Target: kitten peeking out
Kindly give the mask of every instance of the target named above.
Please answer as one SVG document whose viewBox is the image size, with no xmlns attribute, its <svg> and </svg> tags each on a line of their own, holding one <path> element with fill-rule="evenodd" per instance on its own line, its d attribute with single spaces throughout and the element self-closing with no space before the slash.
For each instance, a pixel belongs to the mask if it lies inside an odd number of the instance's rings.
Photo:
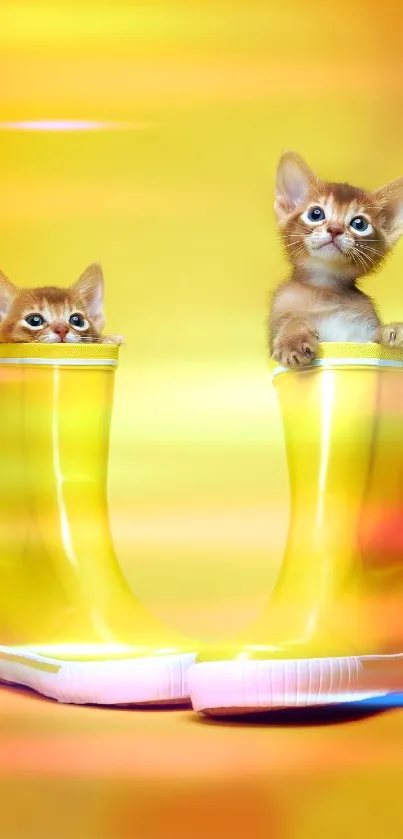
<svg viewBox="0 0 403 839">
<path fill-rule="evenodd" d="M 357 287 L 357 282 L 366 275 L 378 269 L 403 232 L 403 177 L 373 192 L 369 192 L 346 184 L 324 182 L 317 178 L 300 156 L 288 151 L 280 159 L 277 174 L 275 209 L 287 257 L 292 266 L 292 278 L 280 285 L 273 295 L 270 318 L 270 347 L 272 354 L 282 365 L 296 368 L 309 364 L 316 354 L 318 341 L 331 342 L 373 342 L 403 347 L 403 324 L 382 325 L 372 300 Z"/>
<path fill-rule="evenodd" d="M 103 337 L 101 333 L 104 325 L 103 298 L 103 276 L 101 266 L 94 264 L 88 267 L 75 284 L 66 289 L 50 287 L 27 289 L 18 289 L 0 271 L 0 343 L 109 343 L 122 344 L 122 336 Z"/>
</svg>

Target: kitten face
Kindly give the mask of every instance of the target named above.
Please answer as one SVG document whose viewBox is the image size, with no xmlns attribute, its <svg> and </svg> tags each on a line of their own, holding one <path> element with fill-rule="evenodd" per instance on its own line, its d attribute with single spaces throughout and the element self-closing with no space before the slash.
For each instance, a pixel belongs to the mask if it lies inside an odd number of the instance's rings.
<svg viewBox="0 0 403 839">
<path fill-rule="evenodd" d="M 100 336 L 85 311 L 86 307 L 84 301 L 74 294 L 54 288 L 44 288 L 35 290 L 31 293 L 27 291 L 21 293 L 17 296 L 3 325 L 3 334 L 8 333 L 10 342 L 73 343 L 78 343 L 86 339 L 90 340 Z"/>
<path fill-rule="evenodd" d="M 317 265 L 327 269 L 333 269 L 338 274 L 358 277 L 371 271 L 378 267 L 388 251 L 386 234 L 382 227 L 382 222 L 374 205 L 366 195 L 357 190 L 336 184 L 330 184 L 309 193 L 308 200 L 297 215 L 292 215 L 284 229 L 284 238 L 290 259 L 295 264 Z"/>
<path fill-rule="evenodd" d="M 80 278 L 76 284 L 67 289 L 49 287 L 20 290 L 14 287 L 4 275 L 0 274 L 0 314 L 2 318 L 0 325 L 0 342 L 70 343 L 91 342 L 100 341 L 103 322 L 103 278 L 100 266 L 90 266 Z"/>
<path fill-rule="evenodd" d="M 288 257 L 294 266 L 307 268 L 317 275 L 330 276 L 352 280 L 377 269 L 403 230 L 403 179 L 392 183 L 373 194 L 346 184 L 320 182 L 298 155 L 287 153 L 280 160 L 277 176 L 277 191 L 275 207 Z"/>
</svg>

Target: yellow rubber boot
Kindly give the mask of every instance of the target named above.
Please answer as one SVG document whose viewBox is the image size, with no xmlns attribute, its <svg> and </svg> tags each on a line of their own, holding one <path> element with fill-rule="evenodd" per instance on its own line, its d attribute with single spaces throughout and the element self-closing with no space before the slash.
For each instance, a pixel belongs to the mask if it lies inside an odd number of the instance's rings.
<svg viewBox="0 0 403 839">
<path fill-rule="evenodd" d="M 307 369 L 293 372 L 278 367 L 273 372 L 284 428 L 291 494 L 291 512 L 288 538 L 280 575 L 263 616 L 234 643 L 202 651 L 188 674 L 193 708 L 206 713 L 254 712 L 271 708 L 306 706 L 360 700 L 403 689 L 403 352 L 369 344 L 321 344 L 318 359 Z"/>
<path fill-rule="evenodd" d="M 106 489 L 110 421 L 118 348 L 112 345 L 0 345 L 0 435 L 2 451 L 0 477 L 0 679 L 30 687 L 62 702 L 120 704 L 181 702 L 187 698 L 186 668 L 194 661 L 194 647 L 156 621 L 133 596 L 123 576 L 115 555 L 109 527 Z"/>
</svg>

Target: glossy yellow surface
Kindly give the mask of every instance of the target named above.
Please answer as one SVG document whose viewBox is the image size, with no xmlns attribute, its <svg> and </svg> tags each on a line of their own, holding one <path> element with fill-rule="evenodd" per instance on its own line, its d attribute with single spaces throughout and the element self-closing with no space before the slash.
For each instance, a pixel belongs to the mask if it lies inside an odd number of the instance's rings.
<svg viewBox="0 0 403 839">
<path fill-rule="evenodd" d="M 290 485 L 291 508 L 288 538 L 278 579 L 263 615 L 232 644 L 214 647 L 199 654 L 199 661 L 241 658 L 296 658 L 403 653 L 403 628 L 401 617 L 403 606 L 403 450 L 400 431 L 403 418 L 403 352 L 369 344 L 322 344 L 318 354 L 318 365 L 301 371 L 284 371 L 273 363 L 274 381 L 283 420 Z"/>
<path fill-rule="evenodd" d="M 5 84 L 0 121 L 1 242 L 0 267 L 19 285 L 71 284 L 90 261 L 100 260 L 105 273 L 106 332 L 123 334 L 126 340 L 116 390 L 109 477 L 111 521 L 119 559 L 129 584 L 146 605 L 177 630 L 212 641 L 232 636 L 258 616 L 276 577 L 286 538 L 289 496 L 281 426 L 267 379 L 266 317 L 269 293 L 287 272 L 272 213 L 274 171 L 282 148 L 296 148 L 323 176 L 375 187 L 400 174 L 402 137 L 400 5 L 389 0 L 387 14 L 381 16 L 374 0 L 341 1 L 333 15 L 324 4 L 309 13 L 299 0 L 276 4 L 254 0 L 152 0 L 146 3 L 63 0 L 53 3 L 8 0 L 0 4 L 0 65 Z M 378 276 L 368 277 L 362 288 L 375 296 L 385 320 L 402 318 L 403 246 L 399 245 Z"/>
<path fill-rule="evenodd" d="M 107 473 L 111 411 L 113 405 L 114 369 L 118 356 L 118 348 L 89 345 L 25 346 L 0 344 L 0 435 L 2 450 L 0 473 L 0 644 L 36 651 L 55 658 L 88 659 L 111 659 L 123 656 L 160 655 L 188 650 L 186 643 L 152 616 L 133 595 L 124 577 L 115 554 L 110 531 L 107 502 Z"/>
</svg>

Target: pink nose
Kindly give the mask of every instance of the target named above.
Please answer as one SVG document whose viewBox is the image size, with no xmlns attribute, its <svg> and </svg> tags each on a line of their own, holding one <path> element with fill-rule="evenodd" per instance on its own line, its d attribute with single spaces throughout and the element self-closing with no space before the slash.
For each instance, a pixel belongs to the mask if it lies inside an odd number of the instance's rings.
<svg viewBox="0 0 403 839">
<path fill-rule="evenodd" d="M 336 223 L 333 223 L 328 225 L 327 229 L 330 234 L 331 234 L 333 240 L 337 235 L 343 234 L 344 230 L 342 226 Z"/>
<path fill-rule="evenodd" d="M 61 341 L 63 342 L 68 332 L 68 327 L 63 323 L 56 323 L 53 328 L 54 332 L 59 335 Z"/>
</svg>

